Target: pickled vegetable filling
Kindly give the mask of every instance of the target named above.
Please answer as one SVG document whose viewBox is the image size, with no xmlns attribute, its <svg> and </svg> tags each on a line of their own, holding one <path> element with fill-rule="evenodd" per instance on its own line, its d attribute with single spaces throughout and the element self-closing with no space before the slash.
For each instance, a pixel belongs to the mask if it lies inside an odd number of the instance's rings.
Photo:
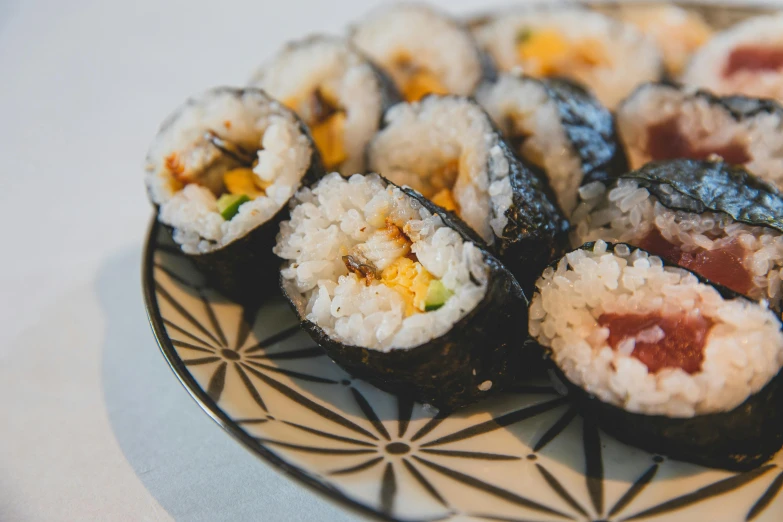
<svg viewBox="0 0 783 522">
<path fill-rule="evenodd" d="M 396 291 L 404 300 L 406 307 L 404 312 L 406 317 L 417 313 L 433 311 L 441 308 L 453 294 L 445 285 L 424 268 L 410 248 L 411 242 L 403 230 L 387 218 L 385 228 L 377 231 L 364 243 L 356 246 L 349 254 L 341 258 L 349 272 L 354 274 L 368 286 L 376 281 Z M 389 254 L 401 256 L 390 260 Z"/>
<path fill-rule="evenodd" d="M 652 160 L 665 160 L 683 158 L 688 159 L 705 160 L 714 154 L 723 158 L 726 162 L 739 165 L 749 162 L 751 158 L 746 148 L 743 144 L 735 142 L 715 147 L 697 147 L 692 145 L 680 129 L 677 118 L 671 118 L 649 126 L 647 130 L 647 152 Z"/>
<path fill-rule="evenodd" d="M 651 373 L 656 373 L 665 368 L 678 368 L 690 374 L 700 371 L 704 356 L 704 348 L 707 336 L 713 324 L 710 320 L 698 315 L 665 315 L 654 314 L 602 314 L 597 320 L 601 326 L 609 329 L 608 343 L 614 349 L 631 355 L 645 364 Z"/>
<path fill-rule="evenodd" d="M 783 69 L 783 47 L 759 46 L 753 46 L 749 45 L 735 48 L 730 54 L 723 69 L 723 77 L 728 78 L 740 72 L 745 71 L 753 72 L 776 71 Z"/>
<path fill-rule="evenodd" d="M 346 116 L 345 111 L 340 107 L 336 97 L 323 88 L 318 87 L 310 95 L 302 99 L 288 99 L 284 104 L 302 117 L 305 122 L 309 127 L 314 141 L 322 157 L 326 169 L 334 169 L 346 160 L 348 156 L 345 147 L 343 135 Z"/>
<path fill-rule="evenodd" d="M 408 54 L 400 54 L 393 62 L 392 67 L 394 71 L 394 75 L 402 94 L 407 102 L 412 102 L 417 101 L 429 94 L 448 94 L 448 91 L 435 74 L 426 68 L 419 64 L 414 63 L 413 59 Z"/>
<path fill-rule="evenodd" d="M 693 271 L 713 282 L 719 284 L 744 295 L 748 295 L 753 287 L 753 280 L 751 275 L 744 265 L 745 249 L 736 239 L 731 239 L 718 248 L 707 250 L 699 248 L 689 252 L 682 251 L 681 246 L 672 243 L 665 238 L 656 227 L 639 242 L 639 247 L 663 258 L 672 263 Z"/>
<path fill-rule="evenodd" d="M 573 41 L 567 38 L 557 30 L 551 29 L 532 30 L 525 27 L 518 32 L 516 40 L 516 48 L 519 59 L 524 65 L 524 73 L 539 77 L 548 77 L 558 75 L 568 75 L 578 69 L 585 69 L 609 64 L 602 42 L 591 37 Z"/>
</svg>

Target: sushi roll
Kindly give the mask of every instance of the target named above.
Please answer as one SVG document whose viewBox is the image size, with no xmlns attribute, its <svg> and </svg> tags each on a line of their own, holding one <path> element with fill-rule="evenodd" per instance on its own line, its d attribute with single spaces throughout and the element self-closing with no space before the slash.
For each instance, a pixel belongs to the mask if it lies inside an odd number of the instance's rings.
<svg viewBox="0 0 783 522">
<path fill-rule="evenodd" d="M 222 87 L 212 89 L 188 100 L 164 121 L 147 154 L 145 180 L 149 196 L 157 208 L 159 221 L 172 232 L 173 239 L 204 274 L 209 282 L 226 296 L 240 301 L 260 297 L 263 284 L 272 282 L 279 263 L 271 252 L 278 226 L 288 201 L 303 183 L 313 181 L 324 174 L 320 158 L 305 128 L 295 115 L 260 90 L 254 88 L 240 89 Z"/>
<path fill-rule="evenodd" d="M 379 65 L 391 76 L 406 101 L 417 101 L 429 93 L 468 95 L 472 92 L 484 76 L 492 74 L 490 64 L 478 49 L 471 35 L 461 24 L 444 13 L 422 4 L 405 4 L 385 6 L 374 11 L 350 30 L 349 36 L 352 43 Z"/>
<path fill-rule="evenodd" d="M 571 252 L 541 275 L 529 309 L 530 334 L 550 351 L 551 359 L 582 412 L 615 438 L 644 450 L 711 467 L 744 470 L 758 466 L 775 454 L 783 442 L 783 412 L 780 368 L 783 364 L 783 335 L 778 317 L 764 306 L 708 284 L 683 268 L 667 266 L 660 258 L 624 244 L 608 244 L 600 240 Z"/>
<path fill-rule="evenodd" d="M 496 82 L 483 83 L 475 94 L 477 100 L 486 110 L 517 154 L 544 171 L 562 209 L 569 215 L 575 207 L 578 189 L 585 176 L 595 179 L 611 177 L 627 170 L 627 163 L 617 135 L 611 113 L 599 103 L 597 99 L 579 85 L 564 79 L 542 79 L 505 73 Z"/>
<path fill-rule="evenodd" d="M 654 83 L 640 86 L 617 110 L 617 125 L 632 168 L 639 168 L 650 161 L 685 158 L 702 160 L 718 156 L 728 163 L 742 166 L 757 176 L 783 189 L 783 108 L 775 101 L 734 96 L 721 98 L 704 91 L 694 91 L 674 84 Z"/>
<path fill-rule="evenodd" d="M 549 188 L 534 171 L 516 157 L 480 106 L 470 99 L 453 96 L 430 96 L 417 103 L 401 103 L 387 111 L 382 129 L 368 145 L 369 168 L 397 184 L 412 187 L 441 207 L 454 212 L 480 236 L 515 275 L 525 289 L 529 289 L 541 270 L 567 247 L 567 222 L 556 204 Z"/>
<path fill-rule="evenodd" d="M 334 360 L 352 374 L 390 392 L 404 394 L 437 407 L 451 409 L 468 404 L 504 387 L 520 364 L 516 360 L 526 351 L 520 344 L 519 322 L 525 320 L 527 301 L 515 278 L 488 252 L 465 225 L 409 189 L 402 189 L 375 175 L 355 175 L 347 179 L 335 173 L 328 175 L 313 187 L 300 190 L 293 201 L 290 220 L 282 222 L 274 252 L 286 261 L 280 271 L 282 287 L 308 332 Z"/>
<path fill-rule="evenodd" d="M 270 61 L 262 66 L 253 76 L 251 84 L 262 89 L 298 114 L 309 127 L 327 170 L 341 172 L 344 176 L 364 171 L 364 147 L 377 130 L 384 110 L 400 100 L 391 79 L 349 44 L 340 38 L 325 36 L 314 36 L 288 44 Z"/>
<path fill-rule="evenodd" d="M 709 90 L 720 95 L 739 94 L 752 97 L 771 98 L 783 101 L 783 13 L 751 18 L 717 34 L 696 53 L 682 77 L 682 81 L 688 85 Z"/>
<path fill-rule="evenodd" d="M 673 263 L 693 271 L 708 280 L 758 301 L 767 301 L 775 309 L 781 309 L 783 269 L 783 199 L 777 191 L 740 168 L 721 163 L 714 163 L 691 160 L 674 160 L 669 162 L 650 163 L 641 169 L 623 175 L 613 180 L 592 182 L 579 189 L 582 201 L 574 214 L 575 230 L 573 244 L 601 239 L 606 241 L 628 243 L 644 249 Z"/>
<path fill-rule="evenodd" d="M 591 89 L 602 103 L 612 109 L 640 83 L 659 79 L 662 72 L 662 59 L 656 44 L 633 26 L 610 18 L 600 13 L 576 7 L 540 8 L 502 12 L 473 31 L 479 44 L 493 58 L 499 70 L 508 71 L 518 68 L 527 75 L 537 77 L 564 77 L 577 81 Z"/>
<path fill-rule="evenodd" d="M 693 10 L 671 4 L 629 5 L 623 5 L 617 4 L 608 6 L 602 10 L 598 5 L 596 8 L 636 27 L 655 41 L 661 51 L 667 73 L 672 78 L 676 78 L 681 75 L 693 54 L 706 42 L 710 39 L 713 33 L 713 29 L 700 14 Z"/>
</svg>

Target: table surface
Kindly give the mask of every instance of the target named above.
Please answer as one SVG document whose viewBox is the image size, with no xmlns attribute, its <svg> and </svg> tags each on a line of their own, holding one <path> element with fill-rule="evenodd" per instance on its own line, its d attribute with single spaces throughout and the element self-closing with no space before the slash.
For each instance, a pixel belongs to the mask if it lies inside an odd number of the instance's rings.
<svg viewBox="0 0 783 522">
<path fill-rule="evenodd" d="M 140 285 L 141 254 L 151 210 L 142 183 L 142 160 L 161 119 L 190 94 L 218 84 L 243 84 L 251 71 L 287 40 L 315 32 L 339 33 L 345 24 L 380 2 L 372 0 L 221 1 L 40 1 L 0 0 L 0 215 L 4 247 L 0 249 L 0 442 L 0 520 L 330 520 L 357 520 L 356 516 L 299 486 L 241 448 L 202 412 L 173 376 L 157 348 L 146 319 Z M 480 0 L 440 0 L 455 14 L 467 13 L 487 5 Z"/>
</svg>

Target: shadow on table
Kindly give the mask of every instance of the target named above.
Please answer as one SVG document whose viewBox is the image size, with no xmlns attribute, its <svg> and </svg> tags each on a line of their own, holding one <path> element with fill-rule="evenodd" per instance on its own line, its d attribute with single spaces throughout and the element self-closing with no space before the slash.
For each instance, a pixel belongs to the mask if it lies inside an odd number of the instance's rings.
<svg viewBox="0 0 783 522">
<path fill-rule="evenodd" d="M 203 413 L 182 388 L 162 357 L 153 337 L 145 314 L 140 277 L 141 247 L 125 250 L 107 260 L 98 274 L 95 285 L 105 319 L 106 327 L 102 366 L 103 393 L 109 420 L 122 451 L 144 485 L 170 515 L 178 520 L 201 520 L 208 521 L 253 519 L 276 520 L 354 520 L 337 507 L 299 487 L 256 459 L 228 436 Z"/>
</svg>

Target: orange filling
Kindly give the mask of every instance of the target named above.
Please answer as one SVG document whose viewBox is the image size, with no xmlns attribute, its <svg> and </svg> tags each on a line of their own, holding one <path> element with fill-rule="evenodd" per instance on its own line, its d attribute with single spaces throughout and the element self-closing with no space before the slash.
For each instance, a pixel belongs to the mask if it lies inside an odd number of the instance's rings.
<svg viewBox="0 0 783 522">
<path fill-rule="evenodd" d="M 422 66 L 414 63 L 411 57 L 406 54 L 400 54 L 393 62 L 393 67 L 398 85 L 405 100 L 409 102 L 417 101 L 429 94 L 436 94 L 443 95 L 449 92 L 434 73 Z"/>
<path fill-rule="evenodd" d="M 303 118 L 309 127 L 314 141 L 322 157 L 326 169 L 335 169 L 348 158 L 343 138 L 346 115 L 344 110 L 340 109 L 336 97 L 319 87 L 305 100 L 294 98 L 285 101 L 284 105 L 293 110 Z"/>
<path fill-rule="evenodd" d="M 517 41 L 516 48 L 518 57 L 524 66 L 524 73 L 539 77 L 546 77 L 558 75 L 567 75 L 577 69 L 590 68 L 608 63 L 603 44 L 595 38 L 589 38 L 573 41 L 566 38 L 559 31 L 552 29 L 543 29 L 538 31 L 524 30 L 520 31 Z"/>
</svg>

